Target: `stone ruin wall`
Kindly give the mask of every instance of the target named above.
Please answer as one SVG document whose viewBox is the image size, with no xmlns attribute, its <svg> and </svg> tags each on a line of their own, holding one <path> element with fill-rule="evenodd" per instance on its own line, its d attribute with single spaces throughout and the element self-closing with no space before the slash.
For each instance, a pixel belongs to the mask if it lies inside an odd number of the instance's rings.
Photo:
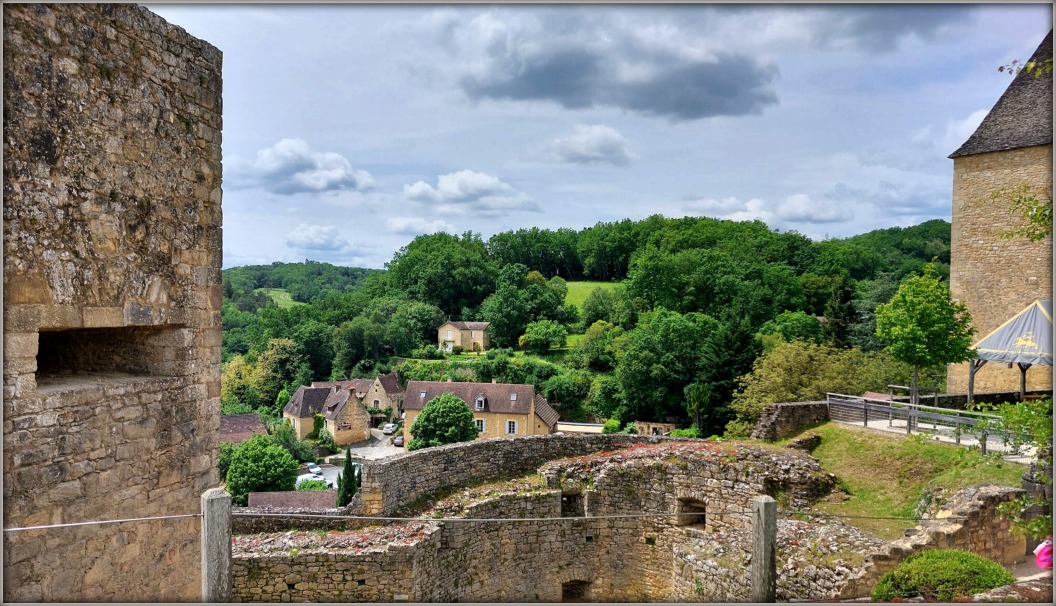
<svg viewBox="0 0 1056 606">
<path fill-rule="evenodd" d="M 215 451 L 219 430 L 221 310 L 221 52 L 135 5 L 3 5 L 4 191 L 4 525 L 10 527 L 198 513 L 200 493 L 217 484 Z M 198 518 L 4 533 L 4 601 L 195 601 L 200 599 Z"/>
<path fill-rule="evenodd" d="M 967 304 L 978 341 L 1037 299 L 1051 299 L 1053 295 L 1053 245 L 1051 236 L 1039 242 L 1030 242 L 1024 238 L 1004 238 L 1003 234 L 1020 225 L 1021 219 L 1012 213 L 1007 200 L 991 200 L 991 193 L 1004 188 L 1013 189 L 1022 184 L 1033 184 L 1052 195 L 1052 145 L 1044 145 L 954 158 L 950 286 L 952 297 Z M 978 371 L 975 381 L 976 392 L 1019 390 L 1020 371 L 1015 366 L 1009 370 L 1006 364 L 988 363 Z M 967 392 L 968 364 L 963 363 L 949 366 L 946 391 L 960 393 Z M 1034 366 L 1027 371 L 1027 389 L 1052 389 L 1052 367 Z"/>
<path fill-rule="evenodd" d="M 256 540 L 251 536 L 236 538 L 234 597 L 242 601 L 550 601 L 561 601 L 564 583 L 581 582 L 585 600 L 611 601 L 671 599 L 698 602 L 702 597 L 676 582 L 684 563 L 676 555 L 677 547 L 693 537 L 705 537 L 721 529 L 747 529 L 751 498 L 768 493 L 787 493 L 796 504 L 829 484 L 829 479 L 819 474 L 817 461 L 800 452 L 712 444 L 714 452 L 705 452 L 704 441 L 693 441 L 703 454 L 663 454 L 634 457 L 633 448 L 597 456 L 600 466 L 583 457 L 554 461 L 537 468 L 547 486 L 533 492 L 499 495 L 468 505 L 459 518 L 544 518 L 530 522 L 434 522 L 435 527 L 410 546 L 377 544 L 358 550 L 269 551 L 237 548 Z M 571 516 L 637 513 L 683 513 L 686 502 L 700 508 L 701 519 L 665 517 L 577 519 Z M 507 448 L 499 439 L 462 445 L 490 444 L 496 450 Z M 446 456 L 421 457 L 419 463 L 445 461 Z M 734 574 L 744 577 L 747 587 L 747 568 L 738 568 Z M 421 473 L 434 471 L 422 464 Z"/>
<path fill-rule="evenodd" d="M 750 501 L 764 493 L 783 500 L 782 508 L 800 508 L 825 489 L 832 479 L 818 475 L 817 461 L 801 452 L 729 445 L 700 456 L 672 451 L 635 458 L 633 441 L 623 450 L 551 461 L 535 469 L 545 483 L 535 490 L 492 495 L 467 504 L 457 518 L 543 518 L 532 522 L 419 522 L 418 534 L 407 540 L 356 539 L 356 549 L 310 548 L 317 535 L 299 550 L 252 547 L 260 536 L 281 539 L 283 533 L 237 537 L 233 569 L 235 601 L 433 602 L 438 601 L 561 601 L 565 583 L 582 582 L 584 600 L 623 601 L 745 602 L 750 594 Z M 1023 540 L 1008 533 L 1008 521 L 994 515 L 997 504 L 1020 493 L 1015 489 L 991 487 L 961 491 L 902 540 L 890 542 L 871 537 L 840 521 L 824 517 L 804 521 L 778 516 L 778 600 L 815 600 L 868 594 L 878 578 L 910 554 L 924 548 L 951 547 L 966 549 L 1008 565 L 1023 559 Z M 705 506 L 703 521 L 672 517 L 575 519 L 571 516 L 634 512 L 661 513 L 684 511 L 685 501 Z M 418 459 L 423 474 L 442 473 L 447 456 L 427 448 Z M 464 448 L 504 450 L 499 439 L 454 446 Z"/>
</svg>

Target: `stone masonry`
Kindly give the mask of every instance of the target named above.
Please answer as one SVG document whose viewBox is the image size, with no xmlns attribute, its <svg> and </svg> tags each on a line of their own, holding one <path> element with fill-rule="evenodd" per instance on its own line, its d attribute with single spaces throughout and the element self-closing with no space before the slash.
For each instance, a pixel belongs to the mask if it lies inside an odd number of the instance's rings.
<svg viewBox="0 0 1056 606">
<path fill-rule="evenodd" d="M 3 479 L 5 528 L 199 513 L 199 496 L 217 483 L 215 450 L 219 431 L 221 309 L 221 52 L 135 5 L 4 4 L 4 232 Z M 198 518 L 4 532 L 3 601 L 195 601 L 200 599 Z"/>
<path fill-rule="evenodd" d="M 808 505 L 832 487 L 835 479 L 820 472 L 817 461 L 801 451 L 698 440 L 625 442 L 610 450 L 552 460 L 519 477 L 478 480 L 460 488 L 421 495 L 389 515 L 416 519 L 356 529 L 328 530 L 313 527 L 317 520 L 302 519 L 301 528 L 235 534 L 233 556 L 234 601 L 244 602 L 451 602 L 556 602 L 566 600 L 605 601 L 745 602 L 749 599 L 751 550 L 750 501 L 764 493 L 778 500 L 777 599 L 817 601 L 867 594 L 879 576 L 918 549 L 956 546 L 1007 564 L 1022 560 L 1023 539 L 1009 534 L 1007 520 L 995 515 L 996 506 L 1020 491 L 988 486 L 959 492 L 928 516 L 906 539 L 887 543 L 831 517 L 811 515 Z M 448 458 L 425 451 L 416 460 L 426 475 Z M 496 440 L 470 443 L 474 451 L 508 447 Z M 557 435 L 546 442 L 554 445 L 563 439 Z M 603 517 L 638 513 L 641 517 Z"/>
</svg>

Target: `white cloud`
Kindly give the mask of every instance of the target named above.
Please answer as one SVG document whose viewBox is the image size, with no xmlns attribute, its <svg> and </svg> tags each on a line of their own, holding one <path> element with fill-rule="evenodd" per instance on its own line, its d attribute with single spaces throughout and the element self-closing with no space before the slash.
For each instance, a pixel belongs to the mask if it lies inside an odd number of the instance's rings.
<svg viewBox="0 0 1056 606">
<path fill-rule="evenodd" d="M 526 195 L 516 190 L 496 177 L 488 174 L 469 170 L 463 170 L 439 176 L 436 188 L 420 180 L 402 189 L 406 198 L 421 202 L 434 203 L 433 211 L 442 213 L 463 214 L 471 213 L 481 216 L 495 217 L 502 216 L 517 211 L 539 211 L 539 206 Z"/>
<path fill-rule="evenodd" d="M 332 225 L 320 225 L 300 224 L 285 237 L 285 244 L 291 248 L 308 251 L 335 253 L 353 252 L 353 247 L 349 241 L 341 235 L 337 227 Z"/>
<path fill-rule="evenodd" d="M 723 218 L 735 221 L 750 221 L 759 220 L 768 223 L 773 219 L 774 213 L 766 209 L 767 204 L 762 199 L 750 199 L 744 203 L 744 210 L 733 212 L 723 217 Z"/>
<path fill-rule="evenodd" d="M 396 234 L 405 235 L 411 235 L 426 234 L 440 232 L 454 233 L 455 229 L 452 225 L 442 220 L 429 221 L 419 217 L 391 217 L 386 220 L 386 226 L 389 231 Z"/>
<path fill-rule="evenodd" d="M 793 194 L 777 205 L 776 213 L 779 218 L 788 221 L 812 223 L 829 223 L 846 221 L 853 218 L 853 213 L 848 206 L 828 201 L 813 200 L 805 194 Z"/>
<path fill-rule="evenodd" d="M 353 169 L 349 161 L 338 153 L 313 151 L 305 140 L 286 138 L 267 148 L 258 150 L 254 161 L 247 164 L 235 161 L 232 170 L 233 187 L 238 188 L 261 188 L 274 193 L 287 195 L 307 192 L 314 193 L 339 190 L 366 191 L 374 186 L 373 178 L 368 171 Z"/>
<path fill-rule="evenodd" d="M 571 136 L 555 139 L 548 147 L 548 156 L 555 162 L 584 164 L 605 163 L 621 166 L 629 165 L 633 158 L 632 154 L 628 151 L 628 141 L 616 129 L 602 124 L 590 125 L 576 124 Z"/>
</svg>

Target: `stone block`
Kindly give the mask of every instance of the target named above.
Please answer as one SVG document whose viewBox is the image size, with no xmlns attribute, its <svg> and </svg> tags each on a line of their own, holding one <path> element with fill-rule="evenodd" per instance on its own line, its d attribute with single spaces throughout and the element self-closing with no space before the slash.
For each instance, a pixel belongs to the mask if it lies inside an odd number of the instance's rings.
<svg viewBox="0 0 1056 606">
<path fill-rule="evenodd" d="M 5 305 L 20 305 L 49 304 L 53 302 L 50 286 L 44 276 L 36 273 L 30 274 L 22 274 L 5 271 L 4 280 L 4 299 Z"/>
<path fill-rule="evenodd" d="M 120 307 L 86 307 L 83 312 L 84 324 L 85 328 L 119 327 L 124 325 L 125 316 L 124 309 Z"/>
</svg>

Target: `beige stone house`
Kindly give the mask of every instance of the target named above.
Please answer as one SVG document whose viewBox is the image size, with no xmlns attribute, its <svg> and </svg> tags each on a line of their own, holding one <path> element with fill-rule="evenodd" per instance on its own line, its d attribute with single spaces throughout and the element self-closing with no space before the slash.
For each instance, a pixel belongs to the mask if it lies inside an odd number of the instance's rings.
<svg viewBox="0 0 1056 606">
<path fill-rule="evenodd" d="M 534 386 L 529 384 L 517 384 L 417 381 L 409 381 L 404 399 L 405 420 L 403 430 L 405 441 L 409 443 L 414 421 L 429 401 L 445 393 L 456 395 L 471 408 L 479 433 L 478 438 L 509 437 L 550 434 L 556 430 L 558 415 L 541 394 L 536 394 Z"/>
<path fill-rule="evenodd" d="M 347 445 L 369 439 L 370 417 L 353 385 L 346 387 L 331 384 L 324 386 L 300 386 L 283 410 L 283 418 L 289 420 L 300 440 L 313 431 L 315 414 L 319 414 L 324 418 L 327 431 L 333 436 L 336 445 Z"/>
<path fill-rule="evenodd" d="M 378 376 L 362 396 L 364 406 L 371 410 L 380 410 L 391 409 L 391 416 L 381 422 L 386 422 L 393 418 L 398 419 L 403 409 L 403 401 L 405 390 L 400 384 L 396 372 Z"/>
<path fill-rule="evenodd" d="M 1053 249 L 1051 236 L 1036 243 L 1022 237 L 1009 238 L 1004 235 L 1023 224 L 1023 219 L 1011 210 L 1010 199 L 993 195 L 1001 189 L 1010 190 L 1025 186 L 1037 195 L 1051 197 L 1053 173 L 1052 73 L 1037 77 L 1025 71 L 1017 75 L 970 138 L 950 156 L 954 163 L 952 214 L 950 288 L 952 297 L 965 303 L 971 314 L 978 341 L 1036 300 L 1052 298 L 1053 288 Z M 1019 388 L 1020 371 L 1001 364 L 987 364 L 980 369 L 975 378 L 975 392 L 1013 391 Z M 946 388 L 952 393 L 966 393 L 968 378 L 968 362 L 949 366 Z M 1027 370 L 1027 390 L 1052 388 L 1052 368 L 1035 366 Z M 1052 35 L 1051 31 L 1031 58 L 1036 61 L 1052 60 Z"/>
<path fill-rule="evenodd" d="M 490 336 L 488 332 L 489 322 L 475 322 L 449 321 L 440 326 L 438 330 L 438 348 L 451 353 L 456 347 L 469 351 L 482 351 L 490 348 Z"/>
</svg>

